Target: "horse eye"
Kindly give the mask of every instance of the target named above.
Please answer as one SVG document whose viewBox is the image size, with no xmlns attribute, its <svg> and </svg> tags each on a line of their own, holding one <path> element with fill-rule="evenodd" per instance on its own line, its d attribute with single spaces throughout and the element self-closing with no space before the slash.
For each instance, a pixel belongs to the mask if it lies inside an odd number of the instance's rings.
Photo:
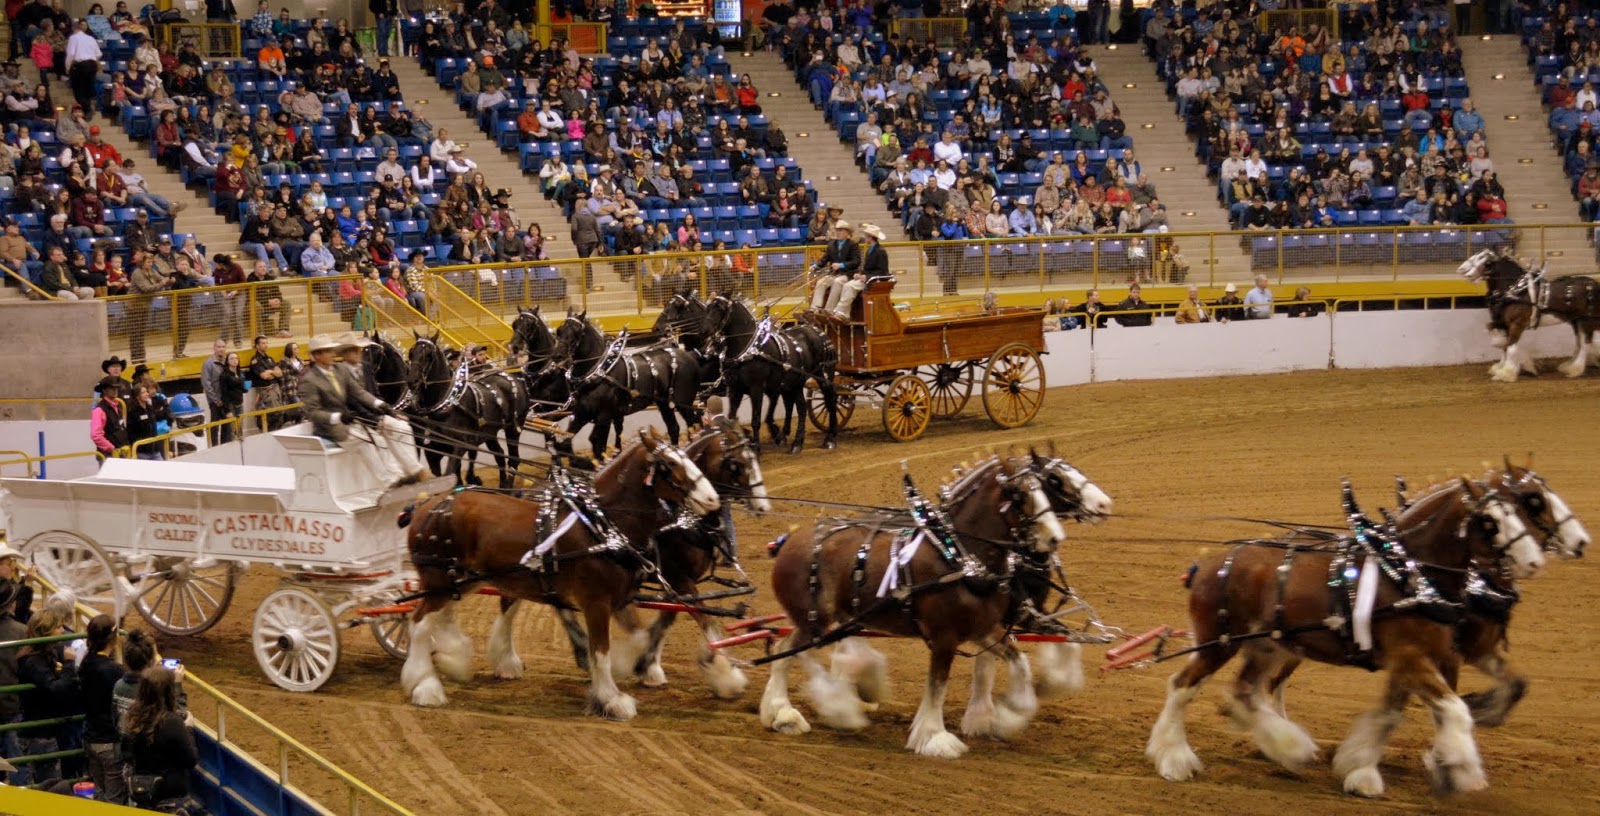
<svg viewBox="0 0 1600 816">
<path fill-rule="evenodd" d="M 1499 524 L 1494 518 L 1484 517 L 1481 520 L 1481 528 L 1486 536 L 1493 536 L 1498 534 L 1500 530 Z"/>
<path fill-rule="evenodd" d="M 1523 503 L 1526 508 L 1531 512 L 1537 514 L 1543 513 L 1547 504 L 1541 494 L 1530 494 L 1524 498 Z"/>
</svg>

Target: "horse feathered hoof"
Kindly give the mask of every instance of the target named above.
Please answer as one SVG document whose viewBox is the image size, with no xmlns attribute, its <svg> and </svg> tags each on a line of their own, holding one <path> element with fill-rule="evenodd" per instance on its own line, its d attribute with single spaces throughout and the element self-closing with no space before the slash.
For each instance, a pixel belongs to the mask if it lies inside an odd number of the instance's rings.
<svg viewBox="0 0 1600 816">
<path fill-rule="evenodd" d="M 1344 777 L 1343 788 L 1346 794 L 1367 798 L 1377 798 L 1383 796 L 1386 789 L 1380 773 L 1376 767 L 1368 767 L 1354 770 Z"/>
<path fill-rule="evenodd" d="M 438 676 L 429 676 L 421 681 L 411 693 L 411 702 L 415 705 L 423 707 L 438 707 L 443 706 L 447 703 L 447 699 Z"/>
<path fill-rule="evenodd" d="M 589 702 L 589 713 L 611 721 L 626 722 L 634 718 L 638 712 L 636 702 L 632 696 L 620 693 L 607 702 L 591 698 Z"/>
<path fill-rule="evenodd" d="M 1587 359 L 1580 359 L 1573 361 L 1569 361 L 1558 366 L 1558 371 L 1565 376 L 1569 378 L 1575 378 L 1580 377 L 1584 374 L 1587 367 Z"/>
<path fill-rule="evenodd" d="M 1428 751 L 1423 757 L 1425 765 L 1432 775 L 1434 792 L 1441 796 L 1480 791 L 1488 788 L 1488 782 L 1481 766 L 1473 763 L 1444 764 L 1439 761 L 1434 751 Z"/>
</svg>

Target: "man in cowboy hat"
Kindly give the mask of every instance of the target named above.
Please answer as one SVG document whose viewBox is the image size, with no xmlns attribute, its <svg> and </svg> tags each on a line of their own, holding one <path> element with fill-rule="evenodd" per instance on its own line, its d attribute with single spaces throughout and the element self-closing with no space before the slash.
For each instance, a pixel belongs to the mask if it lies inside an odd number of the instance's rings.
<svg viewBox="0 0 1600 816">
<path fill-rule="evenodd" d="M 881 245 L 886 235 L 875 225 L 868 223 L 862 225 L 862 231 L 868 240 L 859 272 L 851 276 L 841 285 L 833 290 L 838 302 L 829 304 L 828 309 L 841 319 L 849 320 L 852 303 L 869 282 L 892 279 L 889 270 L 887 252 Z"/>
<path fill-rule="evenodd" d="M 102 362 L 101 367 L 104 376 L 94 387 L 94 392 L 98 395 L 106 383 L 114 381 L 126 383 L 122 375 L 124 370 L 127 365 L 127 361 L 114 355 Z"/>
<path fill-rule="evenodd" d="M 827 244 L 824 255 L 812 268 L 818 274 L 814 279 L 814 292 L 811 304 L 812 311 L 822 311 L 831 303 L 837 303 L 840 295 L 837 289 L 845 284 L 859 270 L 861 263 L 860 247 L 854 240 L 852 227 L 847 221 L 839 220 L 834 223 L 835 239 Z"/>
<path fill-rule="evenodd" d="M 307 346 L 313 364 L 303 376 L 300 387 L 300 397 L 315 434 L 355 453 L 384 484 L 398 486 L 415 483 L 428 475 L 417 459 L 409 424 L 398 418 L 395 409 L 373 396 L 347 366 L 335 363 L 335 355 L 350 347 L 361 348 L 358 343 L 325 335 L 314 336 Z M 366 426 L 351 421 L 353 409 L 379 416 L 376 435 Z M 366 444 L 347 445 L 352 438 Z"/>
</svg>

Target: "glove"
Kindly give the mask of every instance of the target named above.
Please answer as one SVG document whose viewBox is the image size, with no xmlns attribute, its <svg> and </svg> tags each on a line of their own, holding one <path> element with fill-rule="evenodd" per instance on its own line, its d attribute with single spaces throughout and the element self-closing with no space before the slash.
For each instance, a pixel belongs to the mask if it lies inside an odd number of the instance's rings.
<svg viewBox="0 0 1600 816">
<path fill-rule="evenodd" d="M 329 416 L 329 424 L 340 424 L 342 420 L 342 414 L 339 412 L 332 412 Z"/>
<path fill-rule="evenodd" d="M 392 406 L 381 400 L 377 400 L 375 404 L 376 408 L 381 414 L 392 417 L 398 415 L 397 410 Z"/>
</svg>

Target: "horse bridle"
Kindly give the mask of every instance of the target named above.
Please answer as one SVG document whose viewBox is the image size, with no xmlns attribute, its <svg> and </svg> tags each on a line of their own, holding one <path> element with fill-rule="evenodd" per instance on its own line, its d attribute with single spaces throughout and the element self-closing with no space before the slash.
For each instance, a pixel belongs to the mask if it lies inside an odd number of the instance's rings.
<svg viewBox="0 0 1600 816">
<path fill-rule="evenodd" d="M 1524 470 L 1522 476 L 1513 481 L 1509 471 L 1503 472 L 1494 492 L 1502 488 L 1510 490 L 1518 497 L 1516 503 L 1526 509 L 1532 524 L 1545 536 L 1540 548 L 1547 553 L 1559 552 L 1560 528 L 1577 518 L 1569 508 L 1566 516 L 1548 523 L 1543 519 L 1551 506 L 1545 494 L 1549 492 L 1546 480 L 1529 470 Z M 1523 494 L 1517 492 L 1531 484 L 1539 488 L 1538 492 Z"/>
<path fill-rule="evenodd" d="M 976 477 L 990 467 L 998 468 L 995 479 L 1003 500 L 1000 512 L 1004 517 L 1016 513 L 1019 517 L 1016 524 L 1007 519 L 1010 540 L 992 540 L 960 533 L 961 538 L 980 540 L 1011 550 L 1032 551 L 1034 543 L 1034 530 L 1043 516 L 1055 513 L 1048 502 L 1037 512 L 1029 513 L 1025 505 L 1032 491 L 1043 489 L 1038 472 L 1030 466 L 1008 475 L 1001 466 L 1002 461 L 997 457 L 971 470 L 967 477 L 951 486 L 940 488 L 940 509 L 945 510 L 948 506 L 965 498 L 976 488 L 978 481 Z"/>
<path fill-rule="evenodd" d="M 1076 468 L 1062 458 L 1057 456 L 1041 457 L 1036 455 L 1030 458 L 1030 470 L 1043 475 L 1042 483 L 1047 493 L 1059 496 L 1070 509 L 1065 511 L 1072 519 L 1080 521 L 1099 515 L 1088 512 L 1083 503 L 1082 489 L 1075 489 L 1069 495 L 1067 482 L 1057 471 L 1059 467 L 1078 472 Z M 1057 511 L 1057 516 L 1061 515 L 1063 511 Z"/>
</svg>

